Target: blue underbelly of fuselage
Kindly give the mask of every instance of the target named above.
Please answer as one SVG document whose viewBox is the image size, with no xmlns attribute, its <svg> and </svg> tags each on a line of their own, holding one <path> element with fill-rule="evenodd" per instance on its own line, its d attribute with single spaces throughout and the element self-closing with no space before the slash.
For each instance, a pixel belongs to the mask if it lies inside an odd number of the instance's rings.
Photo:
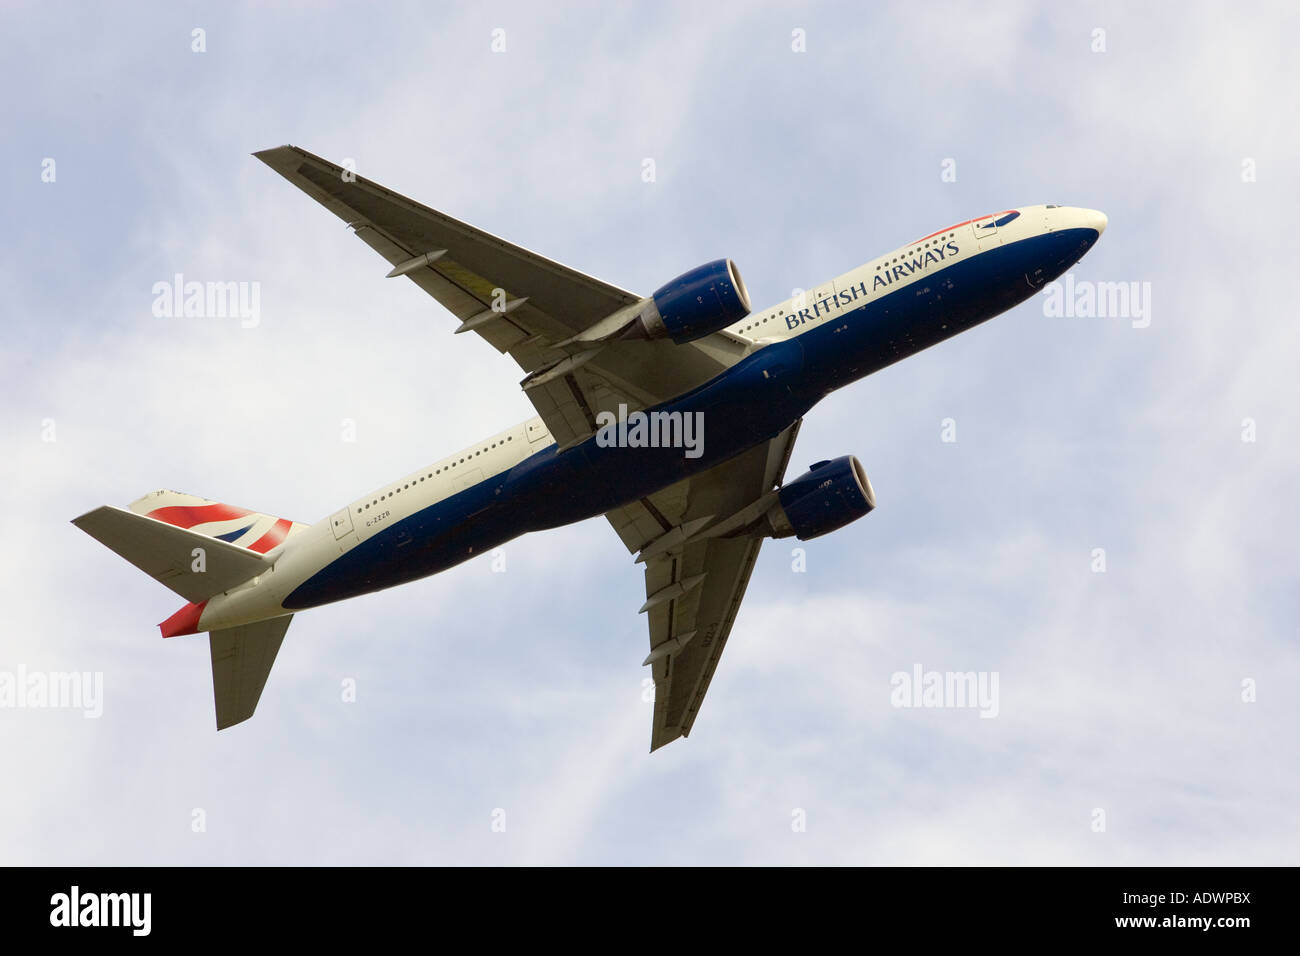
<svg viewBox="0 0 1300 956">
<path fill-rule="evenodd" d="M 1092 229 L 1063 230 L 999 247 L 953 264 L 900 289 L 823 320 L 794 337 L 761 348 L 700 387 L 648 411 L 702 415 L 702 454 L 690 459 L 681 447 L 601 447 L 594 437 L 558 455 L 553 444 L 511 468 L 402 519 L 356 545 L 295 589 L 282 603 L 286 610 L 304 609 L 408 582 L 446 569 L 531 531 L 557 527 L 608 512 L 710 468 L 776 435 L 796 421 L 829 392 L 935 344 L 1022 302 L 1078 261 L 1098 237 Z"/>
</svg>

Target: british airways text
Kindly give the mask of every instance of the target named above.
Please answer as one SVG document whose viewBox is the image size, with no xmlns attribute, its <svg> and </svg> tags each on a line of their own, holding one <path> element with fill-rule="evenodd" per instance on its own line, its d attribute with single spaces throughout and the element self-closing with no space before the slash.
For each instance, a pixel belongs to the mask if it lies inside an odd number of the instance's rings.
<svg viewBox="0 0 1300 956">
<path fill-rule="evenodd" d="M 917 254 L 907 261 L 893 265 L 875 274 L 871 292 L 890 286 L 894 282 L 926 269 L 929 265 L 942 262 L 950 255 L 956 256 L 960 249 L 955 241 L 950 241 L 942 246 L 938 246 Z M 792 330 L 809 321 L 814 321 L 869 294 L 864 281 L 814 302 L 807 308 L 798 310 L 785 317 L 787 328 Z"/>
</svg>

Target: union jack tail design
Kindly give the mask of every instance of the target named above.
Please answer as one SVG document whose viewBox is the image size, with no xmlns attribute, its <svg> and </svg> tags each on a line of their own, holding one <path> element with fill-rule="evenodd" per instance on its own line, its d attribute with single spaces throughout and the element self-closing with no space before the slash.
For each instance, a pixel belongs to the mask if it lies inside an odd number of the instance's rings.
<svg viewBox="0 0 1300 956">
<path fill-rule="evenodd" d="M 288 537 L 305 529 L 306 525 L 272 515 L 260 513 L 193 495 L 160 489 L 142 497 L 128 505 L 132 512 L 264 554 L 282 544 Z"/>
</svg>

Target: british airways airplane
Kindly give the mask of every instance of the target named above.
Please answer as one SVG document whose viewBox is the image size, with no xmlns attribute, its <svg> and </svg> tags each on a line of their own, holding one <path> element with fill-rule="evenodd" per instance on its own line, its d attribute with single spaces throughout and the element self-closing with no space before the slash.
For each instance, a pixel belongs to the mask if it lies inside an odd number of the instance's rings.
<svg viewBox="0 0 1300 956">
<path fill-rule="evenodd" d="M 646 297 L 609 285 L 448 217 L 291 145 L 254 154 L 337 216 L 392 265 L 387 277 L 406 276 L 461 321 L 455 332 L 473 332 L 516 361 L 526 375 L 520 385 L 539 415 L 376 489 L 312 526 L 170 490 L 147 494 L 125 509 L 104 505 L 73 523 L 190 602 L 160 625 L 163 637 L 209 632 L 218 730 L 251 717 L 294 613 L 435 574 L 524 534 L 603 515 L 644 570 L 649 653 L 655 688 L 651 751 L 690 733 L 736 617 L 762 541 L 767 537 L 809 540 L 836 530 L 872 511 L 877 499 L 861 463 L 852 455 L 821 461 L 790 481 L 784 477 L 802 417 L 829 393 L 1014 307 L 1065 272 L 1093 246 L 1108 223 L 1100 211 L 1049 204 L 1012 209 L 947 226 L 755 314 L 735 263 L 725 258 L 696 267 Z"/>
</svg>

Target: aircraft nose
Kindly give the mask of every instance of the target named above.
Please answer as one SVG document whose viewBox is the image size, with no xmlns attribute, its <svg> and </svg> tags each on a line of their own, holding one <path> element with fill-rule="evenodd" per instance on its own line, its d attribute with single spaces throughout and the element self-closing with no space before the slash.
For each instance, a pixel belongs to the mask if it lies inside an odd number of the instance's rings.
<svg viewBox="0 0 1300 956">
<path fill-rule="evenodd" d="M 1080 210 L 1083 228 L 1095 229 L 1099 237 L 1106 229 L 1108 222 L 1108 217 L 1100 211 L 1089 209 Z"/>
</svg>

